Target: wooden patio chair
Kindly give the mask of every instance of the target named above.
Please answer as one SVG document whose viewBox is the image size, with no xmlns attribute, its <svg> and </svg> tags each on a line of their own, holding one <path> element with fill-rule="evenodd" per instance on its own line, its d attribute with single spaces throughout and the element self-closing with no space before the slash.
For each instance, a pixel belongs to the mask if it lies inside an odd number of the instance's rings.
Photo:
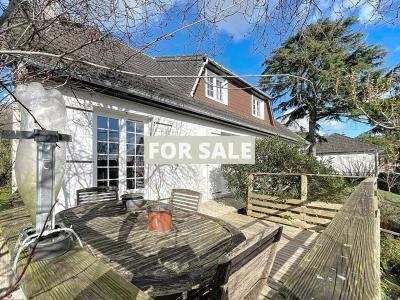
<svg viewBox="0 0 400 300">
<path fill-rule="evenodd" d="M 172 192 L 170 200 L 170 204 L 172 204 L 174 208 L 176 208 L 187 211 L 193 212 L 197 212 L 198 210 L 199 204 L 201 197 L 201 193 L 192 190 L 186 189 L 173 189 Z"/>
<path fill-rule="evenodd" d="M 256 242 L 245 250 L 237 254 L 233 254 L 229 261 L 219 264 L 217 270 L 211 289 L 211 299 L 215 300 L 218 299 L 225 300 L 248 299 L 246 300 L 258 299 L 264 286 L 265 286 L 270 272 L 276 256 L 276 248 L 282 234 L 282 226 L 281 226 L 273 233 Z"/>
<path fill-rule="evenodd" d="M 93 187 L 89 188 L 81 189 L 77 190 L 77 204 L 78 206 L 83 203 L 91 202 L 112 201 L 118 201 L 118 189 L 115 187 Z"/>
</svg>

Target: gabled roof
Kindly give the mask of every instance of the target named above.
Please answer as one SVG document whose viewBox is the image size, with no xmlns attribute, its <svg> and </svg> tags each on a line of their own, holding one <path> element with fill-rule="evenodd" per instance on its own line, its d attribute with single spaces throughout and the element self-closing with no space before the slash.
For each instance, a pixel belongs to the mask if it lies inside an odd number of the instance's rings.
<svg viewBox="0 0 400 300">
<path fill-rule="evenodd" d="M 233 113 L 204 101 L 191 97 L 187 92 L 192 83 L 177 79 L 154 78 L 138 75 L 134 75 L 115 71 L 116 68 L 128 72 L 132 72 L 145 75 L 168 75 L 175 72 L 185 74 L 198 68 L 200 61 L 196 59 L 185 63 L 186 70 L 161 58 L 155 59 L 130 47 L 111 36 L 107 36 L 100 40 L 91 42 L 94 30 L 78 24 L 65 24 L 57 23 L 42 31 L 40 40 L 31 40 L 29 51 L 40 51 L 59 55 L 67 53 L 73 61 L 61 61 L 57 58 L 38 56 L 30 56 L 26 59 L 28 64 L 41 70 L 45 75 L 47 71 L 54 74 L 54 68 L 59 70 L 58 76 L 62 75 L 70 77 L 73 81 L 78 82 L 82 85 L 88 85 L 102 93 L 180 113 L 211 120 L 231 126 L 252 131 L 259 134 L 279 136 L 296 142 L 300 138 L 284 126 L 272 126 L 237 113 Z M 20 36 L 19 32 L 9 30 L 7 37 L 7 43 Z M 169 63 L 176 68 L 168 68 Z M 96 65 L 106 66 L 106 68 L 100 68 Z M 87 60 L 90 64 L 81 62 Z M 68 25 L 68 30 L 64 29 Z"/>
<path fill-rule="evenodd" d="M 347 137 L 347 136 L 335 133 L 330 135 L 324 136 L 325 141 L 321 140 L 321 141 L 317 143 L 316 151 L 317 155 L 332 154 L 341 154 L 364 153 L 374 153 L 375 151 L 379 151 L 379 147 L 376 145 L 364 142 L 354 138 Z"/>
<path fill-rule="evenodd" d="M 200 75 L 205 67 L 215 72 L 219 75 L 237 76 L 236 74 L 205 54 L 196 54 L 192 55 L 162 56 L 154 58 L 164 66 L 164 71 L 169 75 L 175 75 L 196 76 Z M 262 91 L 251 84 L 242 78 L 237 77 L 229 79 L 239 87 L 245 87 L 254 94 L 263 99 L 270 100 L 270 97 Z M 176 78 L 171 81 L 181 87 L 186 94 L 191 94 L 197 83 L 196 78 Z"/>
</svg>

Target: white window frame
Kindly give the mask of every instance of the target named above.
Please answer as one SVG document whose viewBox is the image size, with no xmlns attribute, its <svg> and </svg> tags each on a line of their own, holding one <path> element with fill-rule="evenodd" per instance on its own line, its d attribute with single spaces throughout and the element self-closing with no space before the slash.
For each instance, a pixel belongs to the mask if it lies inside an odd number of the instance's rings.
<svg viewBox="0 0 400 300">
<path fill-rule="evenodd" d="M 144 167 L 144 187 L 136 189 L 127 189 L 127 159 L 126 142 L 127 138 L 126 131 L 126 121 L 129 120 L 143 122 L 144 126 L 144 136 L 146 133 L 146 126 L 147 120 L 141 116 L 136 117 L 136 115 L 123 115 L 118 113 L 108 112 L 101 110 L 93 112 L 93 180 L 93 186 L 97 186 L 97 141 L 97 132 L 98 128 L 97 123 L 97 117 L 101 116 L 104 117 L 118 119 L 119 127 L 119 163 L 118 182 L 119 180 L 118 189 L 119 191 L 136 192 L 144 192 L 146 187 L 146 164 Z"/>
<path fill-rule="evenodd" d="M 252 111 L 252 115 L 260 119 L 263 119 L 264 121 L 264 110 L 265 104 L 263 100 L 253 95 L 252 96 L 252 105 L 251 109 Z"/>
<path fill-rule="evenodd" d="M 205 93 L 206 97 L 216 101 L 223 104 L 228 105 L 228 81 L 225 79 L 221 77 L 216 77 L 217 75 L 207 69 L 205 69 Z M 218 84 L 220 84 L 220 88 L 218 88 Z M 216 96 L 220 94 L 220 98 Z M 210 92 L 211 90 L 212 94 L 208 92 Z"/>
</svg>

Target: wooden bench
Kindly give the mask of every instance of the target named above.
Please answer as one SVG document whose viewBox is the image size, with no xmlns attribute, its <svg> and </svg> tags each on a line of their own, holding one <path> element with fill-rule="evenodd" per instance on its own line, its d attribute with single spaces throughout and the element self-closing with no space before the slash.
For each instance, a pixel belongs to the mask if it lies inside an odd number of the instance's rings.
<svg viewBox="0 0 400 300">
<path fill-rule="evenodd" d="M 212 299 L 256 299 L 267 280 L 275 258 L 276 249 L 282 233 L 282 226 L 277 224 L 239 214 L 235 210 L 227 209 L 225 206 L 214 201 L 208 201 L 200 206 L 200 212 L 219 219 L 239 229 L 246 239 L 221 259 L 218 267 L 212 292 Z"/>
<path fill-rule="evenodd" d="M 273 299 L 380 299 L 380 264 L 379 260 L 380 242 L 379 230 L 380 222 L 376 191 L 376 182 L 374 178 L 367 178 L 358 186 L 335 216 L 327 228 L 320 234 L 316 243 L 304 257 L 293 274 L 299 274 L 299 276 L 293 276 L 288 279 Z"/>
<path fill-rule="evenodd" d="M 268 277 L 273 264 L 276 252 L 276 246 L 280 239 L 282 231 L 282 226 L 277 231 L 255 243 L 237 255 L 234 255 L 229 261 L 219 265 L 217 270 L 216 279 L 216 283 L 213 292 L 213 299 L 220 299 L 222 300 L 229 299 L 233 300 L 238 299 L 257 299 L 263 287 L 266 283 Z"/>
<path fill-rule="evenodd" d="M 78 247 L 57 258 L 43 261 L 35 261 L 31 262 L 21 281 L 21 287 L 27 299 L 63 299 L 67 300 L 72 299 L 135 299 L 140 300 L 151 299 L 150 297 L 135 286 L 121 277 L 108 266 L 97 259 L 85 249 Z M 13 253 L 18 236 L 22 229 L 32 226 L 30 216 L 24 205 L 19 207 L 8 209 L 0 212 L 0 232 L 8 249 L 9 253 Z M 27 260 L 27 253 L 21 257 L 19 262 L 17 272 L 21 272 Z"/>
</svg>

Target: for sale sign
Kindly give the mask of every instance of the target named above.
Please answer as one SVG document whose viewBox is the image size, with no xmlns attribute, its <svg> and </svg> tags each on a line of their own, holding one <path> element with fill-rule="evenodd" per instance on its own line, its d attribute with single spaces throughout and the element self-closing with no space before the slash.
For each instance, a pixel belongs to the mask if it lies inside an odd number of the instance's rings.
<svg viewBox="0 0 400 300">
<path fill-rule="evenodd" d="M 144 159 L 146 164 L 254 164 L 255 160 L 255 138 L 248 136 L 158 136 L 147 136 L 144 138 L 145 146 L 145 155 Z"/>
</svg>

